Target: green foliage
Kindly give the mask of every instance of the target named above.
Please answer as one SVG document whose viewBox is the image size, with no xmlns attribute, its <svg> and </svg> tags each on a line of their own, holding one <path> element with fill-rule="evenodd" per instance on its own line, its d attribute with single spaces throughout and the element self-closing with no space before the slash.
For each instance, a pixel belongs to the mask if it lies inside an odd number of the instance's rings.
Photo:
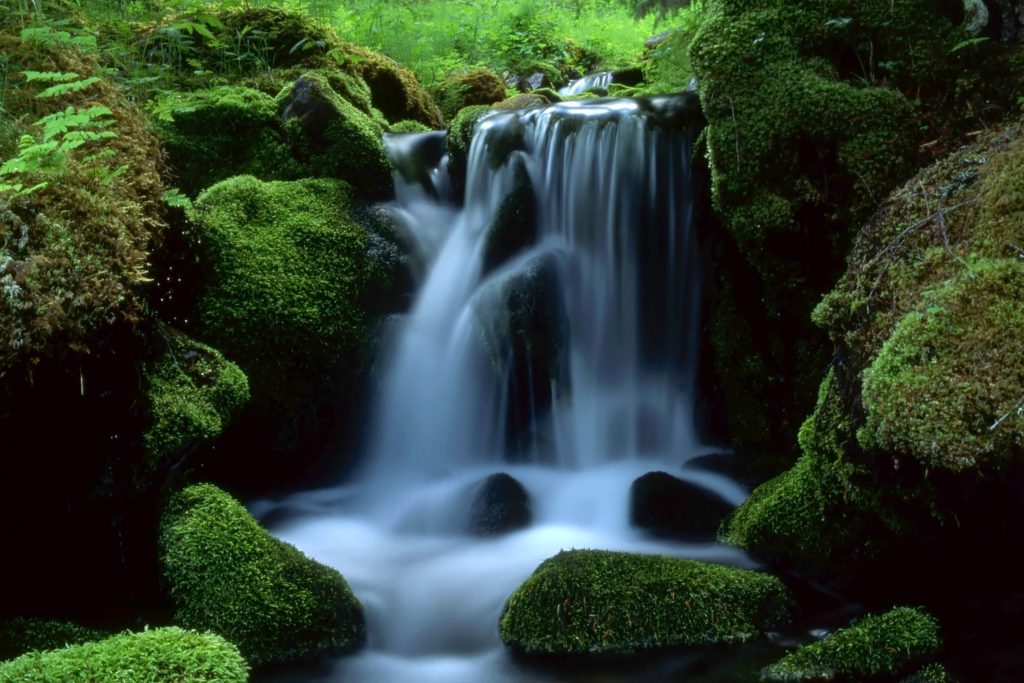
<svg viewBox="0 0 1024 683">
<path fill-rule="evenodd" d="M 895 676 L 906 672 L 936 656 L 940 647 L 939 627 L 935 619 L 921 609 L 898 607 L 883 614 L 866 616 L 855 625 L 839 630 L 820 641 L 802 647 L 762 670 L 761 680 L 781 683 L 828 680 L 856 682 L 879 676 Z"/>
<path fill-rule="evenodd" d="M 390 132 L 395 133 L 420 133 L 429 132 L 432 130 L 425 125 L 417 121 L 406 120 L 402 120 L 390 126 Z"/>
<path fill-rule="evenodd" d="M 293 547 L 278 540 L 261 527 L 237 501 L 210 484 L 191 486 L 173 496 L 162 517 L 160 538 L 162 564 L 176 608 L 175 620 L 186 627 L 213 631 L 233 642 L 251 664 L 286 661 L 334 648 L 350 649 L 361 645 L 365 637 L 362 609 L 341 574 L 304 556 Z"/>
<path fill-rule="evenodd" d="M 955 683 L 956 680 L 943 665 L 936 663 L 932 663 L 923 667 L 916 673 L 902 680 L 901 683 Z"/>
<path fill-rule="evenodd" d="M 159 464 L 201 441 L 208 441 L 217 437 L 232 418 L 239 413 L 249 397 L 248 381 L 244 373 L 234 364 L 224 359 L 218 351 L 195 341 L 176 331 L 166 330 L 163 339 L 167 347 L 157 360 L 142 372 L 148 384 L 144 392 L 152 422 L 143 434 L 146 468 L 138 474 L 141 486 Z"/>
<path fill-rule="evenodd" d="M 352 189 L 339 180 L 311 179 L 292 182 L 262 182 L 248 175 L 221 182 L 200 195 L 190 215 L 195 224 L 194 245 L 209 273 L 199 304 L 200 336 L 238 363 L 249 377 L 254 409 L 264 423 L 269 423 L 282 446 L 294 445 L 301 434 L 317 431 L 318 420 L 331 410 L 320 410 L 358 369 L 360 351 L 373 315 L 364 302 L 381 286 L 381 265 L 369 256 L 370 240 L 364 228 L 353 220 L 350 210 Z"/>
<path fill-rule="evenodd" d="M 0 622 L 0 661 L 11 659 L 29 651 L 50 650 L 101 639 L 107 636 L 105 632 L 81 626 L 72 622 L 48 619 L 28 618 L 17 618 Z"/>
<path fill-rule="evenodd" d="M 191 632 L 169 627 L 134 633 L 125 633 L 102 640 L 45 652 L 31 652 L 11 661 L 0 664 L 0 680 L 23 683 L 87 683 L 125 681 L 154 683 L 173 680 L 177 683 L 245 683 L 248 679 L 246 664 L 235 647 L 216 634 Z"/>
<path fill-rule="evenodd" d="M 704 14 L 704 2 L 698 0 L 683 8 L 674 15 L 666 36 L 645 53 L 641 64 L 644 74 L 643 93 L 660 94 L 684 90 L 689 84 L 694 75 L 689 56 L 689 46 L 694 36 L 700 27 Z"/>
<path fill-rule="evenodd" d="M 511 596 L 499 627 L 504 643 L 529 653 L 629 653 L 656 648 L 742 642 L 758 637 L 763 631 L 783 625 L 788 617 L 788 593 L 782 583 L 771 575 L 670 557 L 589 550 L 564 551 L 544 562 Z"/>
</svg>

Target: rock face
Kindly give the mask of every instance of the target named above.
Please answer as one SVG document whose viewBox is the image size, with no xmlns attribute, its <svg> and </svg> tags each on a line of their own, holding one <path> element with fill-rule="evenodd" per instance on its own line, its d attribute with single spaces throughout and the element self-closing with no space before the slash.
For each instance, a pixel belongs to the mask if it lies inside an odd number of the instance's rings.
<svg viewBox="0 0 1024 683">
<path fill-rule="evenodd" d="M 782 583 L 771 575 L 670 557 L 589 550 L 564 551 L 544 562 L 510 597 L 499 627 L 504 643 L 525 654 L 628 654 L 652 649 L 744 642 L 787 622 L 788 594 Z"/>
<path fill-rule="evenodd" d="M 760 680 L 775 683 L 828 680 L 853 682 L 905 675 L 938 655 L 941 642 L 937 623 L 933 617 L 919 609 L 899 607 L 883 614 L 866 616 L 855 625 L 839 630 L 820 641 L 802 647 L 762 670 Z"/>
<path fill-rule="evenodd" d="M 232 496 L 209 484 L 190 486 L 172 497 L 162 517 L 160 535 L 161 561 L 175 607 L 175 622 L 190 628 L 217 633 L 234 643 L 251 664 L 288 661 L 330 649 L 354 649 L 365 640 L 363 609 L 339 573 L 304 556 L 293 547 L 270 536 Z"/>
<path fill-rule="evenodd" d="M 497 473 L 487 477 L 477 489 L 471 509 L 469 528 L 470 533 L 485 536 L 503 534 L 529 526 L 532 519 L 530 499 L 526 490 L 518 480 L 505 473 Z"/>
<path fill-rule="evenodd" d="M 732 510 L 733 506 L 702 487 L 672 476 L 664 472 L 651 472 L 636 479 L 631 486 L 630 519 L 632 524 L 660 535 L 676 537 L 713 537 L 722 521 Z"/>
<path fill-rule="evenodd" d="M 176 627 L 167 627 L 133 633 L 127 632 L 103 640 L 42 652 L 31 652 L 9 662 L 0 662 L 0 680 L 29 682 L 58 681 L 65 683 L 92 683 L 98 681 L 175 681 L 179 683 L 245 683 L 248 679 L 248 667 L 235 646 L 216 634 L 186 631 Z"/>
</svg>

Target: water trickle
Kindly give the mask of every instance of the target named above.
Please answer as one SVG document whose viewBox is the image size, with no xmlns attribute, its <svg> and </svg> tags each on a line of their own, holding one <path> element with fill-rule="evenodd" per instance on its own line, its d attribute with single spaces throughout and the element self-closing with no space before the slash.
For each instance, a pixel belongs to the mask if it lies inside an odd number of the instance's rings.
<svg viewBox="0 0 1024 683">
<path fill-rule="evenodd" d="M 421 264 L 419 293 L 402 322 L 374 411 L 376 424 L 359 474 L 347 488 L 298 494 L 256 512 L 285 507 L 293 513 L 272 531 L 345 575 L 367 610 L 369 641 L 366 652 L 335 661 L 324 676 L 293 680 L 514 681 L 540 680 L 504 655 L 496 625 L 505 598 L 542 560 L 565 548 L 588 547 L 664 553 L 750 566 L 742 552 L 712 543 L 669 544 L 653 540 L 629 526 L 629 488 L 634 479 L 652 470 L 670 470 L 736 505 L 746 492 L 724 477 L 679 467 L 702 449 L 693 424 L 698 315 L 697 269 L 689 161 L 695 132 L 693 95 L 668 98 L 571 102 L 535 110 L 491 114 L 478 124 L 469 152 L 465 199 L 461 207 L 455 202 L 435 134 L 391 136 L 385 141 L 397 170 L 394 213 Z M 472 537 L 469 515 L 481 483 L 494 472 L 507 472 L 529 492 L 532 522 L 527 528 L 497 537 Z"/>
<path fill-rule="evenodd" d="M 567 85 L 559 89 L 558 92 L 562 97 L 570 97 L 581 94 L 592 88 L 607 88 L 611 83 L 613 79 L 613 72 L 607 71 L 588 75 L 572 81 Z"/>
</svg>

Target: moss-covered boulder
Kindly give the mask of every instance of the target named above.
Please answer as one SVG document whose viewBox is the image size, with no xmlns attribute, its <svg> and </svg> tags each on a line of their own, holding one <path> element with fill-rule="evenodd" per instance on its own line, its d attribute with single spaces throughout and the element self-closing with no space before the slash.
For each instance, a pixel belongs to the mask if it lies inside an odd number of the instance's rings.
<svg viewBox="0 0 1024 683">
<path fill-rule="evenodd" d="M 143 484 L 157 468 L 201 443 L 215 439 L 232 419 L 237 416 L 249 398 L 248 380 L 240 368 L 223 357 L 217 350 L 191 339 L 177 331 L 166 329 L 159 335 L 165 346 L 162 354 L 143 370 L 147 386 L 144 394 L 151 420 L 142 437 L 146 459 L 136 475 Z"/>
<path fill-rule="evenodd" d="M 305 164 L 310 171 L 309 175 L 341 178 L 370 195 L 381 196 L 390 192 L 390 171 L 381 140 L 383 129 L 370 118 L 332 89 L 329 79 L 318 73 L 311 72 L 302 76 L 277 96 L 277 107 L 286 130 L 294 140 L 293 151 Z M 294 135 L 300 130 L 302 135 Z"/>
<path fill-rule="evenodd" d="M 328 649 L 350 650 L 361 645 L 365 637 L 362 608 L 339 572 L 311 560 L 291 546 L 270 536 L 236 500 L 213 485 L 201 484 L 180 491 L 170 501 L 162 517 L 160 535 L 162 565 L 176 609 L 175 621 L 184 627 L 216 632 L 234 643 L 251 664 L 288 661 Z"/>
<path fill-rule="evenodd" d="M 395 281 L 395 255 L 373 220 L 361 220 L 364 214 L 352 203 L 353 190 L 341 180 L 315 179 L 287 182 L 264 182 L 247 175 L 221 182 L 200 195 L 192 212 L 194 243 L 206 271 L 198 306 L 200 336 L 238 364 L 249 378 L 252 400 L 244 431 L 258 435 L 263 447 L 292 452 L 325 436 L 340 409 L 337 401 L 351 392 L 361 369 L 370 328 L 381 311 L 378 306 Z"/>
<path fill-rule="evenodd" d="M 701 28 L 690 44 L 689 55 L 708 123 L 705 135 L 714 205 L 723 222 L 725 247 L 716 248 L 714 272 L 730 272 L 730 283 L 710 289 L 711 349 L 721 385 L 733 443 L 741 448 L 781 450 L 791 446 L 800 422 L 813 405 L 815 385 L 826 362 L 822 335 L 806 322 L 816 301 L 841 275 L 844 257 L 855 231 L 888 192 L 912 172 L 922 140 L 912 100 L 946 88 L 956 72 L 948 52 L 963 34 L 927 0 L 850 2 L 837 0 L 796 7 L 781 0 L 716 0 L 708 3 Z M 750 413 L 766 413 L 767 423 Z M 788 381 L 770 381 L 784 375 Z"/>
<path fill-rule="evenodd" d="M 920 609 L 897 607 L 883 614 L 867 616 L 851 627 L 841 629 L 819 641 L 802 647 L 762 670 L 760 680 L 781 683 L 828 680 L 858 682 L 887 676 L 893 677 L 908 673 L 937 655 L 941 644 L 938 625 L 934 618 Z"/>
<path fill-rule="evenodd" d="M 102 639 L 108 636 L 106 632 L 82 626 L 73 622 L 50 619 L 34 618 L 17 618 L 0 622 L 0 661 L 11 659 L 27 652 L 56 649 Z"/>
<path fill-rule="evenodd" d="M 404 120 L 419 121 L 434 131 L 444 127 L 443 115 L 425 89 L 421 86 L 412 72 L 385 55 L 355 45 L 345 45 L 343 51 L 346 57 L 343 68 L 363 79 L 370 88 L 373 106 L 382 112 L 388 121 L 394 123 Z"/>
<path fill-rule="evenodd" d="M 459 111 L 468 106 L 493 104 L 506 98 L 506 89 L 504 81 L 495 73 L 489 69 L 480 68 L 448 75 L 437 87 L 434 93 L 435 100 L 446 119 L 451 120 Z"/>
<path fill-rule="evenodd" d="M 767 574 L 669 557 L 588 550 L 564 551 L 542 563 L 530 578 L 512 594 L 500 622 L 500 634 L 505 644 L 529 654 L 624 654 L 653 649 L 744 642 L 785 623 L 788 615 L 788 592 L 779 580 Z"/>
<path fill-rule="evenodd" d="M 99 681 L 175 681 L 179 683 L 245 683 L 248 679 L 248 667 L 235 646 L 215 634 L 186 631 L 173 626 L 134 633 L 125 633 L 102 640 L 43 652 L 31 652 L 8 662 L 0 663 L 0 680 L 23 683 L 47 683 L 55 680 L 64 683 L 95 683 Z"/>
</svg>

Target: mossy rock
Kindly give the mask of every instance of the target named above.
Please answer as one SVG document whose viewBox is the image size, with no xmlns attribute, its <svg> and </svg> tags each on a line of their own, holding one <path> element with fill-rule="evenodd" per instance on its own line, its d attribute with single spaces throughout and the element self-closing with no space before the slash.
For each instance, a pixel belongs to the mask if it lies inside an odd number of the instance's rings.
<svg viewBox="0 0 1024 683">
<path fill-rule="evenodd" d="M 900 683 L 956 683 L 956 678 L 950 673 L 946 667 L 938 663 L 933 663 L 925 666 L 915 673 L 906 678 L 902 679 Z"/>
<path fill-rule="evenodd" d="M 175 627 L 165 627 L 134 633 L 125 633 L 102 640 L 43 652 L 31 652 L 8 662 L 0 663 L 0 680 L 24 683 L 47 683 L 55 680 L 64 683 L 95 683 L 99 681 L 174 681 L 178 683 L 245 683 L 248 679 L 248 667 L 235 646 L 216 634 L 188 631 Z"/>
<path fill-rule="evenodd" d="M 370 88 L 373 106 L 382 112 L 387 121 L 394 123 L 404 120 L 416 120 L 434 130 L 444 128 L 444 117 L 426 90 L 421 86 L 412 72 L 385 55 L 355 45 L 347 45 L 342 49 L 345 57 L 343 68 L 363 79 Z"/>
<path fill-rule="evenodd" d="M 383 129 L 368 116 L 334 91 L 328 78 L 318 72 L 310 72 L 297 79 L 293 84 L 283 89 L 276 99 L 276 107 L 283 123 L 286 134 L 292 141 L 292 151 L 309 170 L 308 175 L 342 178 L 369 196 L 386 196 L 391 190 L 391 174 L 382 143 Z"/>
<path fill-rule="evenodd" d="M 155 128 L 166 150 L 179 187 L 188 194 L 194 196 L 207 187 L 234 175 L 253 175 L 267 180 L 296 178 L 308 174 L 305 165 L 295 158 L 278 122 L 278 106 L 273 97 L 254 89 L 234 86 L 220 86 L 211 89 L 167 95 L 160 103 L 160 115 L 155 124 Z"/>
<path fill-rule="evenodd" d="M 337 412 L 336 401 L 352 388 L 360 369 L 368 332 L 380 311 L 374 308 L 380 296 L 392 287 L 394 259 L 378 243 L 387 241 L 386 236 L 368 231 L 358 220 L 351 187 L 341 180 L 313 179 L 285 182 L 264 182 L 250 176 L 240 176 L 217 184 L 200 195 L 190 215 L 194 225 L 193 241 L 206 271 L 198 306 L 200 336 L 239 365 L 249 378 L 252 400 L 246 424 L 271 440 L 262 446 L 293 453 L 311 438 L 321 436 Z"/>
<path fill-rule="evenodd" d="M 1004 259 L 980 259 L 969 264 L 965 271 L 923 296 L 920 308 L 902 317 L 870 367 L 865 370 L 862 394 L 867 419 L 858 436 L 863 447 L 912 456 L 929 467 L 941 467 L 953 470 L 996 470 L 1024 452 L 1024 364 L 1016 361 L 1024 357 L 1024 266 L 1019 257 Z"/>
<path fill-rule="evenodd" d="M 161 330 L 160 338 L 165 346 L 163 353 L 142 371 L 147 385 L 144 394 L 151 422 L 142 437 L 145 454 L 144 466 L 136 475 L 141 486 L 159 466 L 200 443 L 210 441 L 219 436 L 230 421 L 237 416 L 249 398 L 248 380 L 240 368 L 223 357 L 221 353 L 174 330 Z"/>
<path fill-rule="evenodd" d="M 436 88 L 434 96 L 443 115 L 449 120 L 465 107 L 475 105 L 488 105 L 506 99 L 506 89 L 504 81 L 493 71 L 483 68 L 479 68 L 448 75 Z"/>
<path fill-rule="evenodd" d="M 39 651 L 56 649 L 102 639 L 108 636 L 106 632 L 82 626 L 73 622 L 52 619 L 30 618 L 16 618 L 0 622 L 0 661 L 11 659 L 30 651 Z"/>
<path fill-rule="evenodd" d="M 234 643 L 251 664 L 288 661 L 330 649 L 349 650 L 360 646 L 365 638 L 362 608 L 340 573 L 306 557 L 292 546 L 274 538 L 254 520 L 241 504 L 213 485 L 194 485 L 176 494 L 168 504 L 160 524 L 161 561 L 175 607 L 175 621 L 184 627 L 216 632 Z"/>
<path fill-rule="evenodd" d="M 432 132 L 432 130 L 424 124 L 417 121 L 407 120 L 402 120 L 390 126 L 390 132 L 395 133 L 423 133 Z"/>
<path fill-rule="evenodd" d="M 904 674 L 937 656 L 941 644 L 938 622 L 923 610 L 906 607 L 897 607 L 883 614 L 866 616 L 854 625 L 840 630 L 819 641 L 802 647 L 762 670 L 760 680 L 775 683 L 832 680 L 852 683 Z"/>
<path fill-rule="evenodd" d="M 500 634 L 505 644 L 529 654 L 625 654 L 654 649 L 745 642 L 785 623 L 788 617 L 788 592 L 781 582 L 771 575 L 672 557 L 589 550 L 564 551 L 544 562 L 511 596 L 500 622 Z"/>
<path fill-rule="evenodd" d="M 458 190 L 457 194 L 461 194 L 465 184 L 470 146 L 479 120 L 492 110 L 489 105 L 474 105 L 460 110 L 448 125 L 446 140 L 446 147 L 449 158 L 449 170 L 453 183 Z"/>
</svg>

